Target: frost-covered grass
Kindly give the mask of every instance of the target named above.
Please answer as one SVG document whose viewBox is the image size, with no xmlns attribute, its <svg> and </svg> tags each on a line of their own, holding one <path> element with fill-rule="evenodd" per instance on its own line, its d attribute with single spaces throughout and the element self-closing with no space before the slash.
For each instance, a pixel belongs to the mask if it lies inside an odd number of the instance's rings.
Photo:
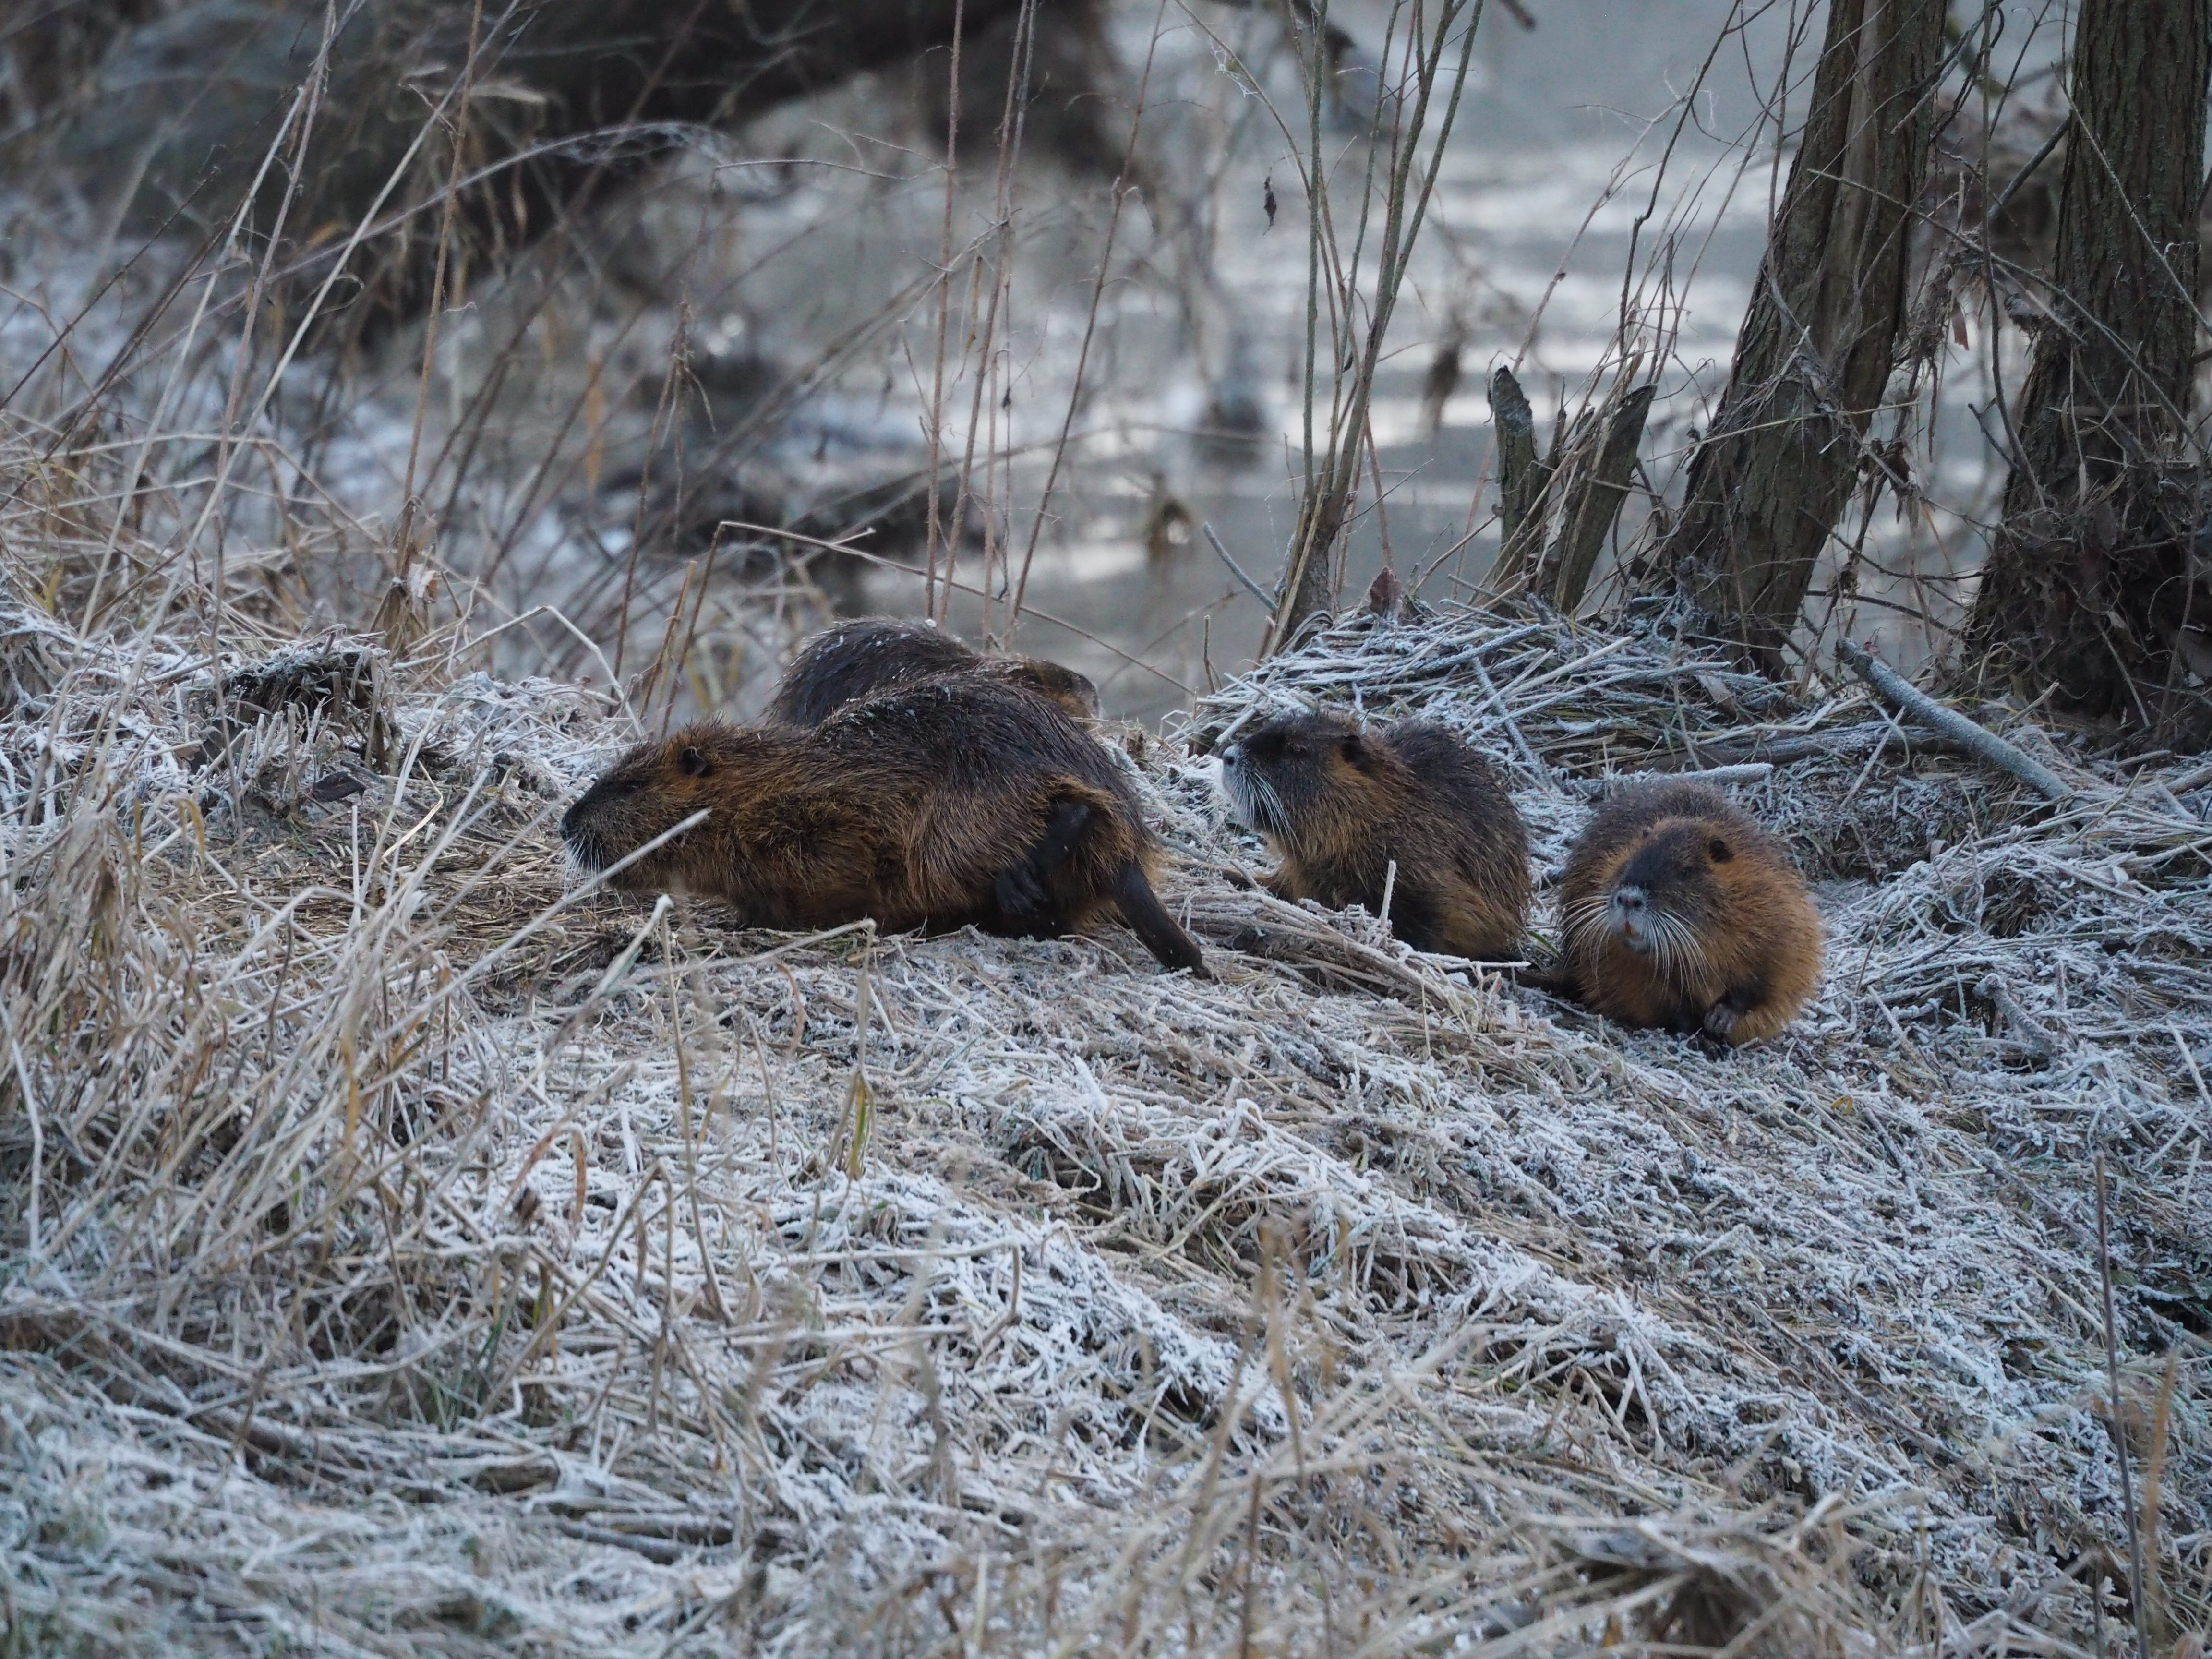
<svg viewBox="0 0 2212 1659">
<path fill-rule="evenodd" d="M 2111 1425 L 2124 1425 L 2155 1650 L 2203 1629 L 2212 1553 L 2207 1392 L 2212 771 L 2186 762 L 2118 769 L 2017 721 L 2009 729 L 2081 787 L 2057 811 L 1955 760 L 1879 744 L 1883 717 L 1856 692 L 1783 691 L 1641 634 L 1456 612 L 1393 626 L 1358 617 L 1202 704 L 1184 734 L 1119 732 L 1177 859 L 1168 894 L 1210 944 L 1217 983 L 1163 975 L 1126 933 L 1056 943 L 750 933 L 714 912 L 574 890 L 551 834 L 560 805 L 636 726 L 598 693 L 491 680 L 433 636 L 397 659 L 368 639 L 294 640 L 183 581 L 79 634 L 87 554 L 21 453 L 7 524 L 0 955 L 7 1049 L 0 1117 L 0 1553 L 17 1652 L 885 1653 L 2087 1653 L 2130 1642 L 2129 1524 Z M 1778 758 L 1741 796 L 1789 831 L 1814 876 L 1832 939 L 1824 996 L 1782 1039 L 1717 1060 L 1664 1035 L 1625 1032 L 1466 964 L 1407 952 L 1362 916 L 1297 910 L 1237 884 L 1263 856 L 1218 817 L 1198 746 L 1252 706 L 1290 696 L 1427 712 L 1462 725 L 1511 770 L 1547 880 L 1605 774 Z M 2118 1400 L 2108 1378 L 2095 1169 L 2108 1181 Z"/>
</svg>

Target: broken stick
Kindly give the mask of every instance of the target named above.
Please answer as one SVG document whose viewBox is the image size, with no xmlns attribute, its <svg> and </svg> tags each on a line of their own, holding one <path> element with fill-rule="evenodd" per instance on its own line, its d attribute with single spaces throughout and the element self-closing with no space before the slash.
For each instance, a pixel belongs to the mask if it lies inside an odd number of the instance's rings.
<svg viewBox="0 0 2212 1659">
<path fill-rule="evenodd" d="M 1838 640 L 1836 658 L 1869 685 L 1882 701 L 1951 738 L 1975 757 L 2028 784 L 2048 799 L 2057 801 L 2071 798 L 2077 792 L 2062 778 L 2011 743 L 1911 685 L 1902 675 L 1850 640 Z"/>
</svg>

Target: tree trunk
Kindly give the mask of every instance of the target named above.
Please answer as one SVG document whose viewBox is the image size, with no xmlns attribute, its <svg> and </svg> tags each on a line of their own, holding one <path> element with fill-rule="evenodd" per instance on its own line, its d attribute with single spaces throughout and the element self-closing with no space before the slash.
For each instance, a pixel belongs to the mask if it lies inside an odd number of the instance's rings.
<svg viewBox="0 0 2212 1659">
<path fill-rule="evenodd" d="M 1833 0 L 1806 125 L 1739 340 L 1729 384 L 1707 438 L 1692 459 L 1684 510 L 1667 547 L 1666 564 L 1718 627 L 1771 672 L 1778 669 L 1819 556 L 1859 477 L 1863 438 L 1891 374 L 1894 343 L 1905 319 L 1911 221 L 1926 171 L 1932 133 L 1932 83 L 1941 58 L 1945 0 Z"/>
<path fill-rule="evenodd" d="M 1968 658 L 2033 697 L 2051 690 L 2077 712 L 2203 744 L 2212 733 L 2201 681 L 2212 677 L 2212 593 L 2197 533 L 2205 519 L 2206 467 L 2187 427 L 2197 325 L 2194 306 L 2208 76 L 2212 64 L 2212 0 L 2083 0 L 2075 34 L 2070 87 L 2072 120 L 2063 178 L 2049 318 L 2036 331 L 2031 367 L 2019 403 L 2002 522 L 1967 627 Z"/>
</svg>

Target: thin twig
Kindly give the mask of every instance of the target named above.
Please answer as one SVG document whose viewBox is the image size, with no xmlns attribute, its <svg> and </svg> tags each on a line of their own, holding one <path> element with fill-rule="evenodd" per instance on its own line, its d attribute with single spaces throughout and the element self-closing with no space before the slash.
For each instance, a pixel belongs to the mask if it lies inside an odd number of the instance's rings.
<svg viewBox="0 0 2212 1659">
<path fill-rule="evenodd" d="M 2071 130 L 2075 117 L 2070 110 L 2031 157 L 2014 175 L 1996 198 L 1990 203 L 1985 216 L 1988 220 L 2000 219 L 2016 195 L 2032 179 Z"/>
<path fill-rule="evenodd" d="M 2094 1157 L 2094 1183 L 2097 1223 L 2098 1261 L 2102 1300 L 2103 1331 L 2111 1413 L 2110 1422 L 2129 1542 L 2131 1606 L 2142 1659 L 2152 1659 L 2145 1601 L 2145 1577 L 2142 1540 L 2132 1486 L 2131 1461 L 2119 1383 L 2115 1307 L 2110 1245 L 2106 1164 L 2101 1147 Z"/>
<path fill-rule="evenodd" d="M 1201 532 L 1218 557 L 1244 588 L 1260 601 L 1271 617 L 1273 613 L 1275 600 L 1261 586 L 1243 569 L 1228 552 L 1209 521 L 1200 525 Z"/>
<path fill-rule="evenodd" d="M 2064 1045 L 2058 1036 L 2027 1011 L 1998 975 L 1987 975 L 1975 985 L 1976 994 L 1994 1005 L 2028 1048 L 2040 1059 L 2047 1062 L 2061 1053 Z"/>
</svg>

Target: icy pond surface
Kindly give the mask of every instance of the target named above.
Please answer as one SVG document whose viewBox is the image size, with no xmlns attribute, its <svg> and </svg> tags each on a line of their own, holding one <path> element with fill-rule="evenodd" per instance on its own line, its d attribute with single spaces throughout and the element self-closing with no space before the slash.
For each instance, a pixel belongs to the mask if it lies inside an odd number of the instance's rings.
<svg viewBox="0 0 2212 1659">
<path fill-rule="evenodd" d="M 233 505 L 198 530 L 247 562 L 299 561 L 302 627 L 373 615 L 409 473 L 435 520 L 441 594 L 499 672 L 604 680 L 678 641 L 680 702 L 750 714 L 782 650 L 828 613 L 823 596 L 652 525 L 639 489 L 708 487 L 707 525 L 921 476 L 935 451 L 975 500 L 939 612 L 963 635 L 1063 658 L 1093 675 L 1111 714 L 1157 720 L 1250 659 L 1265 611 L 1199 533 L 1209 524 L 1246 574 L 1272 588 L 1293 527 L 1305 465 L 1310 252 L 1299 72 L 1279 21 L 1264 11 L 1127 3 L 1111 15 L 1139 134 L 1119 213 L 1107 179 L 1031 158 L 1003 180 L 977 133 L 951 193 L 912 79 L 866 80 L 696 150 L 640 182 L 582 255 L 477 285 L 445 315 L 427 374 L 419 326 L 383 341 L 337 383 L 311 357 L 293 365 L 246 424 L 270 515 L 259 524 Z M 1544 0 L 1529 29 L 1492 4 L 1389 331 L 1373 401 L 1373 442 L 1348 543 L 1347 600 L 1386 562 L 1425 599 L 1467 596 L 1495 553 L 1487 374 L 1516 365 L 1544 433 L 1628 372 L 1661 384 L 1617 539 L 1636 534 L 1671 487 L 1720 387 L 1786 163 L 1763 109 L 1796 118 L 1818 39 L 1817 22 L 1768 7 L 1731 32 L 1731 0 Z M 0 358 L 14 376 L 46 352 L 48 407 L 88 382 L 161 280 L 158 249 L 50 348 L 118 255 L 91 206 L 76 228 L 18 211 Z M 1918 609 L 1917 574 L 1952 569 L 1990 480 L 1972 411 L 1987 368 L 1966 350 L 1938 398 L 1932 510 L 1900 521 L 1884 506 L 1868 543 Z M 179 526 L 191 526 L 197 448 L 225 418 L 234 354 L 215 325 L 127 388 L 152 477 L 173 481 Z M 1371 299 L 1381 198 L 1361 226 L 1364 181 L 1383 156 L 1365 121 L 1392 14 L 1382 0 L 1342 0 L 1329 15 L 1352 39 L 1344 103 L 1325 118 L 1332 221 L 1345 259 L 1362 234 L 1358 306 Z M 919 536 L 862 541 L 876 563 L 815 564 L 837 605 L 914 615 L 931 601 Z M 1916 661 L 1927 633 L 1877 601 L 1842 620 Z M 1323 441 L 1333 354 L 1323 337 L 1314 421 Z"/>
</svg>

